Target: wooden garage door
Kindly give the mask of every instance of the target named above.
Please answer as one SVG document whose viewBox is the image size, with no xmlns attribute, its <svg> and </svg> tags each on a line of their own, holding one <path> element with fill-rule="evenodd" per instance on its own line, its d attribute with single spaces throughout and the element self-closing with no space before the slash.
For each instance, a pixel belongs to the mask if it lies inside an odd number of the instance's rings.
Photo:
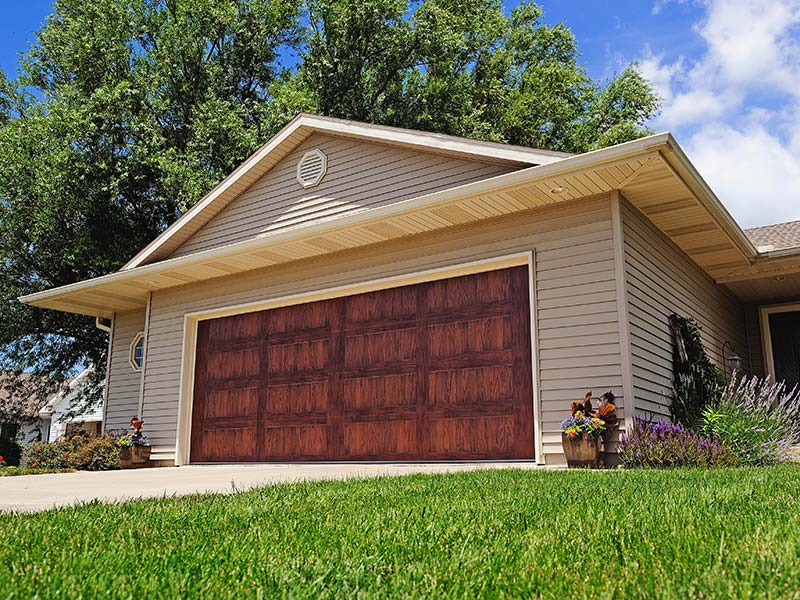
<svg viewBox="0 0 800 600">
<path fill-rule="evenodd" d="M 191 448 L 192 462 L 221 461 L 415 460 L 533 458 L 533 437 L 530 329 L 527 267 L 523 266 L 199 322 Z"/>
</svg>

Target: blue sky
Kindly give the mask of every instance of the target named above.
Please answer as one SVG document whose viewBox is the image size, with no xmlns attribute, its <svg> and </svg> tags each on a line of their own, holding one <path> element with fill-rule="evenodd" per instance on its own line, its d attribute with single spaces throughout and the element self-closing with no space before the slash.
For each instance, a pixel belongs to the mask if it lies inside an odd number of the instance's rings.
<svg viewBox="0 0 800 600">
<path fill-rule="evenodd" d="M 547 23 L 565 22 L 575 32 L 585 66 L 594 78 L 607 79 L 635 59 L 664 99 L 661 114 L 650 123 L 655 130 L 671 130 L 713 189 L 743 227 L 800 219 L 800 123 L 800 1 L 788 0 L 541 0 Z M 9 76 L 15 72 L 18 53 L 26 49 L 52 7 L 52 0 L 28 0 L 5 3 L 0 28 L 0 66 Z M 517 2 L 506 0 L 505 5 L 510 8 Z"/>
</svg>

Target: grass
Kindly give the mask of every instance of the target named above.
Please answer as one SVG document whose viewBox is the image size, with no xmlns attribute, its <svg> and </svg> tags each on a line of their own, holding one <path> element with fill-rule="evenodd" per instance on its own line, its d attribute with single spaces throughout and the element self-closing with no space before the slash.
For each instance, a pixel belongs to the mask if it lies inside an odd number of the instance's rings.
<svg viewBox="0 0 800 600">
<path fill-rule="evenodd" d="M 141 501 L 115 505 L 93 504 L 29 515 L 0 515 L 0 595 L 8 598 L 259 597 L 355 598 L 359 597 L 730 598 L 800 598 L 800 464 L 765 468 L 592 472 L 494 471 L 274 486 L 228 496 L 216 495 Z"/>
<path fill-rule="evenodd" d="M 0 477 L 14 476 L 31 475 L 53 473 L 75 472 L 75 469 L 64 469 L 42 468 L 21 467 L 11 466 L 7 466 L 5 467 L 0 467 Z"/>
</svg>

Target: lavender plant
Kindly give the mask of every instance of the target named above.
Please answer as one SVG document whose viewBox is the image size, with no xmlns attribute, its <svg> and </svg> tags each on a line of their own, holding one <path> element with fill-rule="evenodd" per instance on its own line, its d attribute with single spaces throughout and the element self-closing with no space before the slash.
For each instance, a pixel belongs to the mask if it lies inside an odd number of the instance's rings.
<svg viewBox="0 0 800 600">
<path fill-rule="evenodd" d="M 649 421 L 641 417 L 635 417 L 632 431 L 624 435 L 618 446 L 619 457 L 624 467 L 679 467 L 684 466 L 709 468 L 710 467 L 735 466 L 738 462 L 736 454 L 722 442 L 712 437 L 702 435 L 685 428 L 682 424 L 657 421 Z"/>
<path fill-rule="evenodd" d="M 731 379 L 723 389 L 719 397 L 703 411 L 703 431 L 721 440 L 737 454 L 740 463 L 748 465 L 765 465 L 787 460 L 790 447 L 800 442 L 800 388 L 788 390 L 783 382 L 772 382 L 769 378 L 763 379 L 754 376 Z"/>
</svg>

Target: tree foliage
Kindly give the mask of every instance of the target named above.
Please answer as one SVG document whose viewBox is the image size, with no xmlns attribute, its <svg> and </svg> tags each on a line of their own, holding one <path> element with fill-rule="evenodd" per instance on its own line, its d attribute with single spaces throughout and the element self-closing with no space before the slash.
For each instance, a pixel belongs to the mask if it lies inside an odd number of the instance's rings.
<svg viewBox="0 0 800 600">
<path fill-rule="evenodd" d="M 304 3 L 279 0 L 56 0 L 52 13 L 21 60 L 17 79 L 0 77 L 0 368 L 48 374 L 53 382 L 63 379 L 79 365 L 94 364 L 98 381 L 104 374 L 107 337 L 86 317 L 30 308 L 15 301 L 21 295 L 101 275 L 118 268 L 300 110 L 345 118 L 564 151 L 582 152 L 648 134 L 646 122 L 657 110 L 658 98 L 632 65 L 603 85 L 592 80 L 581 66 L 575 38 L 566 25 L 545 26 L 541 8 L 525 2 L 506 15 L 499 0 L 308 0 Z"/>
</svg>

